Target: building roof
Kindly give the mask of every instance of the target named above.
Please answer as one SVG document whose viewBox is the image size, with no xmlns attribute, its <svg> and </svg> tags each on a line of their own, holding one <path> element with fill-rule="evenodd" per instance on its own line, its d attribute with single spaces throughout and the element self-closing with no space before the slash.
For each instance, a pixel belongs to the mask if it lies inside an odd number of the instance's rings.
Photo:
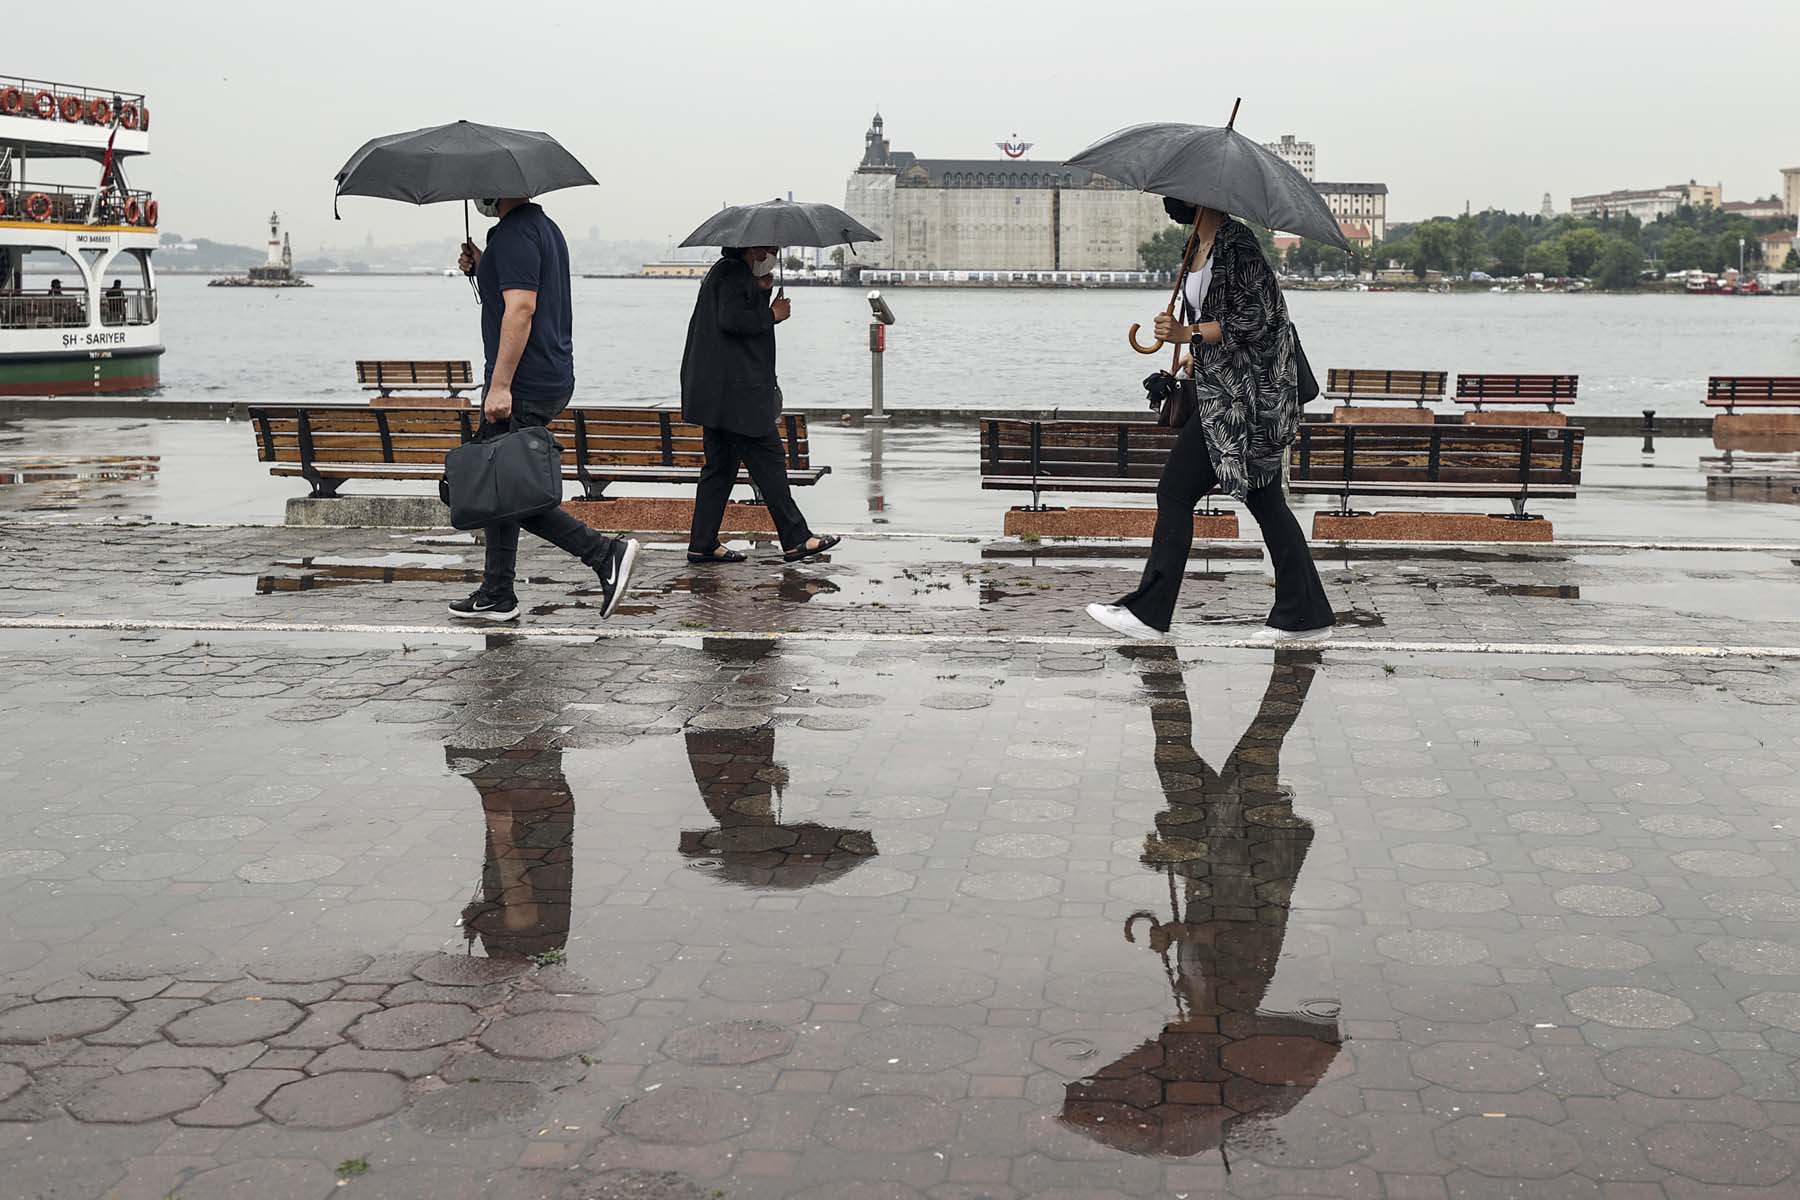
<svg viewBox="0 0 1800 1200">
<path fill-rule="evenodd" d="M 1018 189 L 1058 187 L 1120 187 L 1084 168 L 1073 167 L 1065 162 L 1049 160 L 971 159 L 926 159 L 896 152 L 893 157 L 898 171 L 897 187 L 994 187 Z"/>
<path fill-rule="evenodd" d="M 1798 236 L 1794 230 L 1781 230 L 1760 235 L 1763 242 L 1795 241 Z"/>
<path fill-rule="evenodd" d="M 1778 198 L 1771 197 L 1767 199 L 1747 201 L 1726 202 L 1722 206 L 1723 211 L 1734 212 L 1756 209 L 1781 209 L 1782 203 Z"/>
<path fill-rule="evenodd" d="M 1320 194 L 1353 194 L 1384 195 L 1388 194 L 1388 186 L 1384 183 L 1330 182 L 1314 182 L 1313 186 Z"/>
</svg>

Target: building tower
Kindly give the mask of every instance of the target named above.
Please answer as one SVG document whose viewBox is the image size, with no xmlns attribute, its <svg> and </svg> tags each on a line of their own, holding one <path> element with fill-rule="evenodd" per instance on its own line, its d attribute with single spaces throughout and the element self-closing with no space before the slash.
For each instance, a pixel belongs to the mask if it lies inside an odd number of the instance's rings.
<svg viewBox="0 0 1800 1200">
<path fill-rule="evenodd" d="M 873 117 L 871 126 L 865 136 L 865 153 L 861 166 L 865 168 L 880 168 L 892 166 L 889 142 L 884 133 L 884 120 L 878 110 Z"/>
<path fill-rule="evenodd" d="M 280 231 L 278 213 L 272 211 L 269 221 L 269 240 L 267 244 L 267 256 L 265 267 L 279 267 L 283 265 L 282 254 L 283 241 Z"/>
<path fill-rule="evenodd" d="M 1293 134 L 1283 134 L 1278 142 L 1264 143 L 1264 148 L 1297 170 L 1309 181 L 1314 181 L 1315 175 L 1316 149 L 1314 143 L 1299 141 Z"/>
<path fill-rule="evenodd" d="M 1540 215 L 1544 220 L 1548 221 L 1553 219 L 1555 214 L 1551 193 L 1547 192 L 1543 196 L 1542 203 L 1540 209 Z"/>
<path fill-rule="evenodd" d="M 1800 216 L 1800 166 L 1782 169 L 1783 185 L 1782 195 L 1784 211 L 1791 216 Z"/>
</svg>

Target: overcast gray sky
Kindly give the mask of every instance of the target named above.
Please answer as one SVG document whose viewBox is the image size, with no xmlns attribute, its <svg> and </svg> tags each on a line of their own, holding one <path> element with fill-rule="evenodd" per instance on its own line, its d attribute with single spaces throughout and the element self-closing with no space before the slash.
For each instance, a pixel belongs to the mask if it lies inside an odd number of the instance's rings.
<svg viewBox="0 0 1800 1200">
<path fill-rule="evenodd" d="M 1403 220 L 1491 205 L 1536 211 L 1545 190 L 1565 209 L 1572 193 L 1689 179 L 1723 183 L 1728 201 L 1777 191 L 1780 167 L 1800 165 L 1800 21 L 1794 1 L 1390 0 L 1386 3 L 1126 4 L 1086 0 L 760 0 L 744 3 L 509 0 L 506 4 L 164 0 L 140 18 L 117 24 L 101 11 L 25 3 L 10 10 L 3 71 L 148 93 L 154 153 L 132 179 L 158 191 L 165 230 L 251 243 L 267 210 L 280 208 L 302 253 L 326 242 L 410 240 L 458 228 L 455 210 L 349 199 L 341 224 L 331 222 L 331 176 L 366 137 L 461 118 L 551 131 L 588 165 L 603 186 L 557 194 L 547 203 L 570 232 L 653 240 L 683 235 L 717 205 L 784 194 L 839 203 L 877 103 L 897 148 L 928 156 L 997 157 L 993 144 L 1016 132 L 1042 158 L 1064 157 L 1118 126 L 1154 119 L 1222 123 L 1236 94 L 1246 97 L 1238 127 L 1264 141 L 1289 131 L 1317 143 L 1321 178 L 1387 182 L 1391 218 Z"/>
</svg>

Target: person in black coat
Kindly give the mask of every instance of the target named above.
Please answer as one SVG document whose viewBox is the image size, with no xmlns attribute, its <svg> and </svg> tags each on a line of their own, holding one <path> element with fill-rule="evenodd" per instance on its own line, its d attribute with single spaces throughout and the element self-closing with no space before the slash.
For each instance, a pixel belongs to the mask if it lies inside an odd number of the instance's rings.
<svg viewBox="0 0 1800 1200">
<path fill-rule="evenodd" d="M 792 496 L 786 473 L 786 458 L 777 429 L 782 400 L 777 382 L 775 326 L 790 317 L 791 303 L 784 297 L 769 300 L 767 284 L 777 264 L 777 247 L 726 248 L 702 282 L 690 322 L 681 371 L 682 418 L 704 429 L 705 464 L 698 482 L 688 553 L 689 562 L 742 562 L 746 557 L 723 546 L 718 532 L 741 462 L 760 491 L 774 521 L 788 562 L 823 554 L 841 541 L 838 537 L 813 535 Z"/>
</svg>

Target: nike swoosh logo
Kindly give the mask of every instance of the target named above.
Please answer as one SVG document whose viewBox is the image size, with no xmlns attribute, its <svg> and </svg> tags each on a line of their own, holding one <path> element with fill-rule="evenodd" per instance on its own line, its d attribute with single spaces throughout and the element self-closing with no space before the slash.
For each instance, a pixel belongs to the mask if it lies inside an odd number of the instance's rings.
<svg viewBox="0 0 1800 1200">
<path fill-rule="evenodd" d="M 609 562 L 608 572 L 603 581 L 607 587 L 615 586 L 617 578 L 616 565 Z"/>
</svg>

